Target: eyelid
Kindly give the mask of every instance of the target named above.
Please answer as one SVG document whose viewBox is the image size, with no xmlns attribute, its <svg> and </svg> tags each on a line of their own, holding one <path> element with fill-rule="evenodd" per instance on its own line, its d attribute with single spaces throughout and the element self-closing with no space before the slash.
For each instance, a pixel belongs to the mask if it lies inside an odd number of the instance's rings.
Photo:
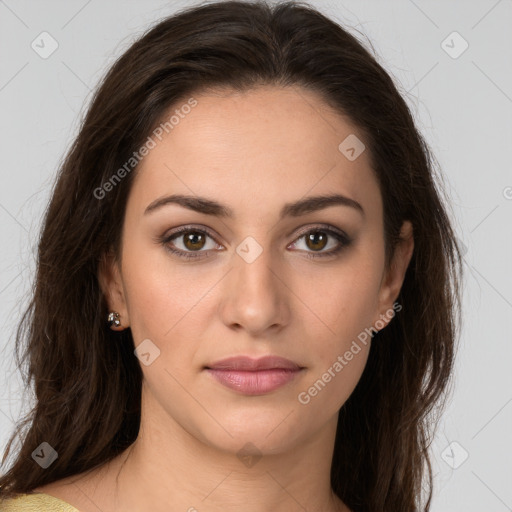
<svg viewBox="0 0 512 512">
<path fill-rule="evenodd" d="M 323 223 L 312 224 L 308 224 L 298 229 L 300 230 L 296 233 L 294 241 L 304 235 L 312 231 L 319 230 L 333 231 L 345 239 L 350 240 L 350 237 L 342 230 L 331 225 Z"/>
<path fill-rule="evenodd" d="M 207 234 L 218 243 L 216 237 L 210 229 L 205 226 L 199 225 L 195 225 L 191 224 L 189 225 L 181 226 L 172 230 L 172 233 L 164 234 L 162 238 L 168 240 L 177 235 L 183 232 L 193 231 L 195 230 L 204 232 Z"/>
<path fill-rule="evenodd" d="M 308 224 L 301 226 L 295 234 L 294 242 L 299 238 L 308 233 L 315 230 L 320 230 L 322 229 L 335 232 L 339 235 L 348 240 L 351 240 L 347 233 L 340 229 L 328 224 L 322 223 L 317 223 L 312 225 Z M 217 244 L 221 245 L 213 231 L 206 227 L 207 226 L 190 224 L 176 228 L 169 234 L 164 234 L 160 239 L 169 240 L 175 236 L 183 232 L 187 232 L 196 229 L 199 231 L 203 231 L 209 235 Z"/>
</svg>

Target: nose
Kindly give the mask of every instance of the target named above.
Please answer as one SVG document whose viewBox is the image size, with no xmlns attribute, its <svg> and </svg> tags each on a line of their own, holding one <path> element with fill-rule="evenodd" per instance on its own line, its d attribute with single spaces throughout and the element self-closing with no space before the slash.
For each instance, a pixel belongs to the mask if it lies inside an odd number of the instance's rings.
<svg viewBox="0 0 512 512">
<path fill-rule="evenodd" d="M 228 327 L 240 330 L 245 330 L 251 335 L 256 337 L 268 335 L 268 331 L 277 332 L 283 329 L 288 322 L 290 317 L 289 300 L 290 291 L 286 284 L 286 279 L 277 261 L 273 261 L 269 250 L 264 250 L 262 246 L 249 240 L 244 246 L 243 242 L 237 249 L 237 253 L 233 255 L 233 267 L 224 280 L 222 299 L 220 310 L 223 321 Z"/>
</svg>

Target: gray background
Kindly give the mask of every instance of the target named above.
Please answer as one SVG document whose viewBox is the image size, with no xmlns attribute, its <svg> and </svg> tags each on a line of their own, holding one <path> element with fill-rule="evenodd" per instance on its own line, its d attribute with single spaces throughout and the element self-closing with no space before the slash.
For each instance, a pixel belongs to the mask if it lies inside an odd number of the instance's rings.
<svg viewBox="0 0 512 512">
<path fill-rule="evenodd" d="M 511 336 L 508 322 L 512 317 L 511 231 L 512 209 L 512 4 L 511 0 L 453 1 L 398 0 L 392 2 L 347 0 L 310 2 L 343 24 L 363 32 L 371 40 L 380 63 L 393 75 L 442 168 L 459 238 L 467 248 L 465 263 L 464 320 L 456 369 L 455 386 L 432 446 L 436 487 L 432 511 L 499 512 L 512 510 L 512 470 L 511 457 L 512 407 Z M 13 332 L 33 281 L 35 251 L 40 223 L 57 168 L 75 134 L 94 87 L 109 65 L 148 27 L 180 7 L 194 3 L 179 1 L 102 1 L 97 0 L 45 1 L 0 0 L 0 142 L 1 146 L 0 217 L 0 446 L 2 451 L 15 422 L 27 408 L 32 396 L 30 391 L 24 394 L 14 362 Z M 56 51 L 45 60 L 32 49 L 31 43 L 42 45 L 39 35 L 45 30 L 59 43 Z M 466 40 L 470 47 L 458 56 Z"/>
</svg>

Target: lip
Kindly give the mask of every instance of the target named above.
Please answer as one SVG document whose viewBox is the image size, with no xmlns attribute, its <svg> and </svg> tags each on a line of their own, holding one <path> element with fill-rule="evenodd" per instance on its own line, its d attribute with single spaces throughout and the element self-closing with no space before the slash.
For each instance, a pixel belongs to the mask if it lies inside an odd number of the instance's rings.
<svg viewBox="0 0 512 512">
<path fill-rule="evenodd" d="M 276 356 L 267 356 L 256 359 L 246 356 L 241 356 L 224 359 L 204 368 L 212 377 L 229 389 L 248 395 L 259 395 L 271 392 L 283 386 L 293 380 L 303 368 L 294 362 L 284 358 Z"/>
<path fill-rule="evenodd" d="M 207 366 L 206 369 L 221 370 L 233 370 L 246 371 L 269 370 L 277 369 L 294 370 L 301 370 L 300 366 L 292 361 L 278 356 L 274 356 L 270 355 L 255 359 L 248 356 L 237 356 L 224 359 Z"/>
</svg>

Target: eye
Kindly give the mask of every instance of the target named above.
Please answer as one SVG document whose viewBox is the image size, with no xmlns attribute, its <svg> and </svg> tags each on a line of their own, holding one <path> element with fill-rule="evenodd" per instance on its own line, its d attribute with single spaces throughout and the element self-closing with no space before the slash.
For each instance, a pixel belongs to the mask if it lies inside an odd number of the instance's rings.
<svg viewBox="0 0 512 512">
<path fill-rule="evenodd" d="M 341 252 L 341 250 L 350 245 L 352 241 L 345 233 L 328 227 L 320 226 L 312 229 L 310 228 L 296 240 L 303 240 L 302 246 L 305 247 L 306 257 L 311 258 L 332 257 Z M 291 245 L 295 247 L 301 245 L 296 241 Z M 331 250 L 323 250 L 330 245 Z"/>
<path fill-rule="evenodd" d="M 219 245 L 216 243 L 212 243 L 213 247 L 205 247 L 209 244 L 205 243 L 208 237 L 214 240 L 212 235 L 207 231 L 203 229 L 193 228 L 189 226 L 184 226 L 177 229 L 169 235 L 161 239 L 161 242 L 168 251 L 185 259 L 202 258 L 207 250 L 214 249 Z M 173 241 L 177 239 L 177 243 Z"/>
<path fill-rule="evenodd" d="M 172 233 L 157 240 L 170 252 L 186 260 L 205 257 L 206 252 L 223 247 L 216 242 L 214 237 L 208 230 L 186 226 L 175 229 Z M 289 247 L 297 248 L 299 240 L 304 240 L 303 246 L 300 250 L 305 252 L 306 257 L 310 258 L 333 257 L 353 241 L 344 233 L 329 227 L 319 226 L 304 231 Z M 331 250 L 325 251 L 324 248 L 331 246 Z M 208 248 L 208 239 L 211 239 L 210 245 Z"/>
</svg>

